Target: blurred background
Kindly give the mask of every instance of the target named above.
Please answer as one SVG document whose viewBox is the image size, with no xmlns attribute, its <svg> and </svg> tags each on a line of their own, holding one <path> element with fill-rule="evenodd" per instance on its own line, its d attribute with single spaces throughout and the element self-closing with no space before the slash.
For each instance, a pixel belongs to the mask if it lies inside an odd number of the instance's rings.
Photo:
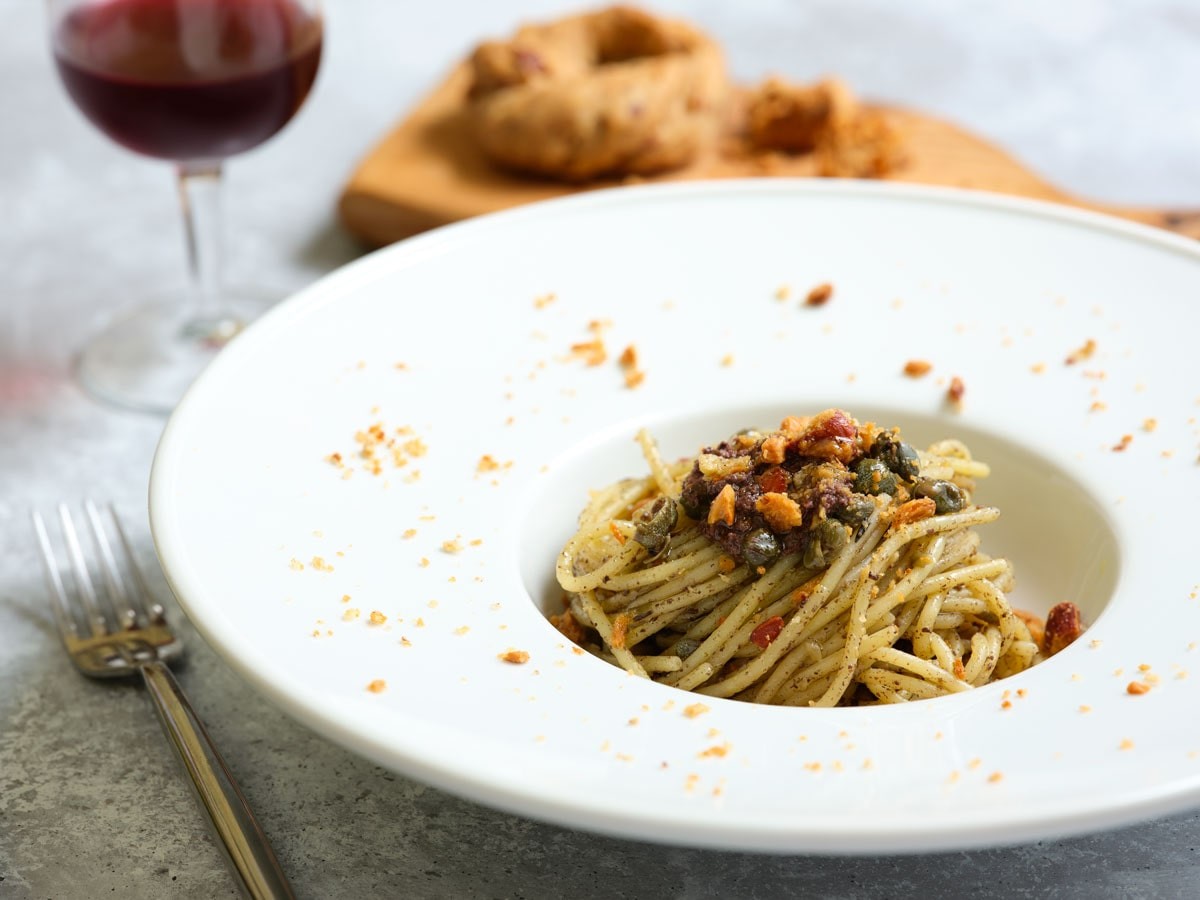
<svg viewBox="0 0 1200 900">
<path fill-rule="evenodd" d="M 900 104 L 941 116 L 994 140 L 1062 189 L 1095 199 L 1146 205 L 1200 208 L 1200 118 L 1194 92 L 1200 81 L 1200 5 L 1190 0 L 1014 0 L 949 4 L 934 0 L 738 0 L 660 0 L 653 9 L 694 19 L 724 43 L 734 77 L 749 82 L 773 71 L 800 79 L 839 73 L 865 98 Z M 4 378 L 0 402 L 24 404 L 41 374 L 60 371 L 75 348 L 138 289 L 183 289 L 181 230 L 168 165 L 130 155 L 92 128 L 69 102 L 53 70 L 41 2 L 0 0 L 0 253 L 4 299 L 0 306 L 0 367 L 22 366 L 23 379 Z M 563 0 L 409 2 L 405 0 L 328 0 L 325 56 L 313 96 L 281 136 L 227 166 L 226 226 L 229 280 L 265 282 L 286 293 L 362 251 L 335 223 L 334 209 L 340 187 L 369 148 L 480 39 L 508 34 L 520 20 L 553 17 L 582 7 Z"/>
</svg>

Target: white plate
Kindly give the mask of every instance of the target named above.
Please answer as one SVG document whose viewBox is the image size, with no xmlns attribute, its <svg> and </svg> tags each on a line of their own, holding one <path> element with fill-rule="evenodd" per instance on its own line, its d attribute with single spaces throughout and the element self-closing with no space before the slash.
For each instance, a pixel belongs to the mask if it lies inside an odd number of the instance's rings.
<svg viewBox="0 0 1200 900">
<path fill-rule="evenodd" d="M 167 575 L 188 613 L 215 648 L 255 687 L 313 729 L 388 767 L 490 805 L 567 825 L 658 841 L 759 850 L 859 853 L 991 845 L 1092 830 L 1193 805 L 1200 800 L 1200 613 L 1194 511 L 1200 492 L 1197 448 L 1200 251 L 1195 243 L 1093 215 L 991 196 L 887 185 L 766 181 L 607 191 L 483 218 L 422 236 L 355 262 L 280 306 L 225 351 L 182 402 L 162 438 L 150 486 L 154 535 Z M 779 709 L 711 699 L 698 717 L 683 714 L 693 698 L 573 652 L 542 616 L 554 602 L 552 565 L 589 488 L 644 468 L 631 435 L 648 423 L 669 455 L 683 455 L 740 427 L 832 406 L 903 427 L 913 441 L 960 435 L 995 469 L 979 495 L 1005 512 L 984 534 L 986 548 L 1010 556 L 1018 574 L 1016 605 L 1039 610 L 1074 599 L 1093 623 L 1085 638 L 1032 671 L 971 693 L 894 708 Z M 412 428 L 429 452 L 372 476 L 355 456 L 354 433 L 374 422 Z M 608 320 L 608 362 L 593 368 L 566 357 L 594 320 Z M 633 342 L 647 378 L 636 390 L 625 389 L 615 356 Z M 813 284 L 836 285 L 827 306 L 807 309 L 799 301 Z M 955 414 L 943 400 L 949 376 L 965 380 L 965 405 Z M 918 380 L 900 374 L 907 359 L 930 360 L 934 372 Z M 1063 360 L 1091 338 L 1096 352 L 1073 366 Z M 348 480 L 326 457 L 337 451 L 356 470 Z M 525 666 L 498 660 L 510 647 L 530 653 Z M 1144 696 L 1127 695 L 1128 683 L 1158 679 Z M 512 467 L 477 473 L 483 454 Z"/>
</svg>

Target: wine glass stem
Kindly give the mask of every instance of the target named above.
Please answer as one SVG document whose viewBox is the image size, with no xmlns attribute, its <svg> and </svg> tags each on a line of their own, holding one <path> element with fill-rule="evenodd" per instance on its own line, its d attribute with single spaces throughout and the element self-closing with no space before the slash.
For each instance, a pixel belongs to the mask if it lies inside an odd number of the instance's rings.
<svg viewBox="0 0 1200 900">
<path fill-rule="evenodd" d="M 177 167 L 178 187 L 184 222 L 190 280 L 190 311 L 184 337 L 222 343 L 228 338 L 231 325 L 221 302 L 222 237 L 220 200 L 222 170 L 219 162 L 207 163 L 184 163 Z"/>
</svg>

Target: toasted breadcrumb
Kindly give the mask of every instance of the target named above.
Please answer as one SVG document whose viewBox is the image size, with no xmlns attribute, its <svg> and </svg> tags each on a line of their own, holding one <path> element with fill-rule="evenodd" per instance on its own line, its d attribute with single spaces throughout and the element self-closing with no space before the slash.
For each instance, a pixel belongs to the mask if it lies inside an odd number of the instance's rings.
<svg viewBox="0 0 1200 900">
<path fill-rule="evenodd" d="M 460 552 L 464 549 L 462 543 L 457 539 L 449 539 L 442 542 L 441 547 L 442 551 L 449 554 L 456 554 Z"/>
<path fill-rule="evenodd" d="M 925 360 L 913 359 L 906 362 L 903 368 L 903 373 L 907 376 L 915 378 L 922 377 L 932 370 L 932 363 Z"/>
<path fill-rule="evenodd" d="M 710 708 L 705 704 L 697 702 L 684 707 L 683 714 L 686 718 L 693 719 L 709 711 Z"/>
<path fill-rule="evenodd" d="M 1094 353 L 1097 346 L 1094 339 L 1088 338 L 1084 345 L 1079 348 L 1068 355 L 1064 361 L 1066 365 L 1074 365 L 1081 361 L 1089 359 Z"/>
<path fill-rule="evenodd" d="M 896 509 L 892 522 L 892 527 L 897 528 L 904 525 L 932 517 L 936 511 L 936 504 L 934 500 L 927 498 L 919 498 L 905 502 Z"/>
<path fill-rule="evenodd" d="M 557 300 L 557 295 L 552 292 L 535 297 L 533 303 L 534 307 L 539 310 L 544 309 Z"/>
<path fill-rule="evenodd" d="M 1129 447 L 1133 439 L 1133 434 L 1124 434 L 1118 443 L 1112 446 L 1112 452 L 1124 452 Z"/>
<path fill-rule="evenodd" d="M 825 305 L 832 297 L 834 292 L 834 287 L 832 283 L 825 282 L 814 287 L 808 292 L 803 305 L 810 307 L 817 307 Z"/>
<path fill-rule="evenodd" d="M 414 538 L 418 534 L 417 530 L 413 528 L 410 528 L 405 530 L 402 534 L 402 539 L 407 540 Z"/>
<path fill-rule="evenodd" d="M 1000 782 L 1003 778 L 1003 773 L 997 771 L 990 774 L 986 780 L 990 783 L 996 783 Z"/>
<path fill-rule="evenodd" d="M 1125 750 L 1129 750 L 1134 748 L 1134 742 L 1130 739 L 1126 738 L 1121 741 L 1119 745 L 1119 749 L 1123 751 Z"/>
<path fill-rule="evenodd" d="M 736 495 L 732 485 L 726 484 L 711 504 L 707 519 L 707 523 L 711 525 L 719 521 L 727 525 L 732 525 L 734 520 Z"/>
<path fill-rule="evenodd" d="M 699 758 L 724 758 L 728 753 L 731 746 L 727 743 L 716 745 L 710 747 L 698 754 Z"/>
<path fill-rule="evenodd" d="M 328 563 L 320 556 L 314 556 L 311 561 L 311 564 L 314 569 L 325 572 L 330 572 L 334 571 L 334 567 Z"/>
<path fill-rule="evenodd" d="M 1140 682 L 1134 681 L 1127 684 L 1126 692 L 1131 695 L 1141 695 L 1146 693 L 1150 690 L 1151 685 L 1145 682 Z"/>
<path fill-rule="evenodd" d="M 305 567 L 303 563 L 293 557 L 289 562 L 289 568 L 298 571 L 303 570 Z"/>
<path fill-rule="evenodd" d="M 791 286 L 787 284 L 780 285 L 775 291 L 774 294 L 775 299 L 779 301 L 785 301 L 790 297 L 791 291 Z"/>
<path fill-rule="evenodd" d="M 727 354 L 721 358 L 720 363 L 721 367 L 731 367 L 734 363 L 734 358 L 733 354 Z"/>
<path fill-rule="evenodd" d="M 357 608 L 348 608 L 343 612 L 342 621 L 352 621 L 361 617 L 361 611 Z"/>
<path fill-rule="evenodd" d="M 518 665 L 527 663 L 530 659 L 530 655 L 527 651 L 514 649 L 509 649 L 498 656 L 499 659 L 507 663 Z"/>
<path fill-rule="evenodd" d="M 387 622 L 387 616 L 379 611 L 375 610 L 370 613 L 369 618 L 369 623 L 372 625 L 381 625 Z"/>
<path fill-rule="evenodd" d="M 387 687 L 385 679 L 374 679 L 366 687 L 366 691 L 377 694 L 383 692 Z"/>
<path fill-rule="evenodd" d="M 1142 425 L 1144 431 L 1150 433 L 1156 430 L 1158 423 L 1156 419 L 1152 417 L 1145 419 Z"/>
<path fill-rule="evenodd" d="M 948 387 L 946 396 L 948 401 L 956 406 L 961 405 L 963 397 L 965 393 L 965 384 L 959 376 L 953 376 Z"/>
<path fill-rule="evenodd" d="M 764 518 L 773 531 L 783 533 L 799 526 L 803 521 L 803 514 L 798 504 L 785 493 L 775 492 L 767 492 L 756 501 L 755 508 Z M 733 493 L 732 486 L 727 484 L 721 492 L 729 491 L 732 499 Z M 732 508 L 731 514 L 727 524 L 732 524 Z"/>
</svg>

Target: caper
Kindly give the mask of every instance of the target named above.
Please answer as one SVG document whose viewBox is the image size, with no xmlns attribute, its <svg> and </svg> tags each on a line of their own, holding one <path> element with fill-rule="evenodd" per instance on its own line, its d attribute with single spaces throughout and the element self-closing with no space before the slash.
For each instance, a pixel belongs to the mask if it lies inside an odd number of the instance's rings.
<svg viewBox="0 0 1200 900">
<path fill-rule="evenodd" d="M 837 522 L 826 519 L 816 524 L 809 533 L 802 564 L 807 568 L 823 568 L 829 564 L 833 555 L 845 545 L 847 538 L 845 526 Z"/>
<path fill-rule="evenodd" d="M 673 646 L 673 654 L 685 659 L 693 653 L 699 646 L 699 642 L 689 638 L 682 638 Z"/>
<path fill-rule="evenodd" d="M 780 554 L 780 545 L 775 535 L 765 528 L 759 528 L 753 530 L 746 535 L 742 543 L 742 557 L 749 566 L 756 568 L 768 565 L 774 561 Z"/>
<path fill-rule="evenodd" d="M 965 506 L 966 498 L 963 490 L 952 482 L 941 480 L 928 480 L 917 483 L 913 491 L 917 497 L 934 499 L 936 514 L 941 515 L 958 512 Z"/>
<path fill-rule="evenodd" d="M 875 509 L 875 504 L 865 497 L 856 496 L 851 498 L 846 506 L 833 513 L 833 517 L 857 530 L 866 524 Z"/>
<path fill-rule="evenodd" d="M 634 540 L 646 548 L 651 555 L 658 555 L 669 543 L 671 530 L 678 520 L 678 510 L 675 502 L 667 497 L 660 497 L 642 507 L 633 515 L 636 526 Z"/>
<path fill-rule="evenodd" d="M 919 474 L 920 466 L 920 460 L 917 451 L 910 445 L 901 441 L 892 432 L 884 432 L 876 438 L 872 447 L 871 455 L 881 461 L 894 473 L 907 480 L 911 480 Z"/>
<path fill-rule="evenodd" d="M 897 478 L 883 461 L 871 458 L 863 458 L 855 467 L 856 476 L 854 486 L 854 490 L 859 493 L 875 495 L 883 493 L 894 495 L 897 488 Z"/>
</svg>

